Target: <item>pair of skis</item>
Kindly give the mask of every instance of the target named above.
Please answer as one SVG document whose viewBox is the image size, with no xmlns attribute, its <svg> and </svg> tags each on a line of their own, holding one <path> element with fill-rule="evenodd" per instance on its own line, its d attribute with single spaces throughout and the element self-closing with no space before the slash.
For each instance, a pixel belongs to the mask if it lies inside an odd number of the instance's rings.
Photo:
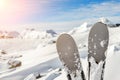
<svg viewBox="0 0 120 80">
<path fill-rule="evenodd" d="M 104 80 L 103 79 L 105 64 L 105 60 L 106 58 L 105 54 L 108 46 L 109 38 L 109 34 L 108 30 L 107 25 L 104 24 L 100 22 L 96 23 L 91 29 L 89 34 L 88 43 L 88 53 L 89 51 L 88 58 L 88 80 Z M 78 49 L 74 40 L 69 34 L 61 34 L 58 39 L 56 44 L 59 57 L 64 66 L 67 73 L 68 80 L 87 80 L 85 77 L 83 69 L 81 63 L 79 54 Z"/>
</svg>

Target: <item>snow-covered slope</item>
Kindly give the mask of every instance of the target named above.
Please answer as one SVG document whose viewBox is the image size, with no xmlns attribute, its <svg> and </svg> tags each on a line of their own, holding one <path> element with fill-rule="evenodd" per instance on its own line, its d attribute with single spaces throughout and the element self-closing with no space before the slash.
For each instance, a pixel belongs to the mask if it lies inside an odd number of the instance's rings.
<svg viewBox="0 0 120 80">
<path fill-rule="evenodd" d="M 86 21 L 85 23 L 84 23 L 79 27 L 77 27 L 67 33 L 71 35 L 72 35 L 72 36 L 75 40 L 78 46 L 86 46 L 87 44 L 89 31 L 91 27 Z"/>
<path fill-rule="evenodd" d="M 88 30 L 88 23 L 86 22 L 84 23 L 79 27 L 74 28 L 73 30 L 69 31 L 69 34 L 73 35 L 73 34 L 85 32 Z"/>
<path fill-rule="evenodd" d="M 50 36 L 46 36 L 46 32 L 48 34 L 52 33 L 53 35 L 54 31 L 46 31 L 42 33 L 38 31 L 31 30 L 27 30 L 21 34 L 23 39 L 16 39 L 0 40 L 0 49 L 6 51 L 6 54 L 1 54 L 0 52 L 0 80 L 67 80 L 66 73 L 64 70 L 60 61 L 57 54 L 55 40 L 56 42 L 57 36 L 50 35 Z M 120 64 L 119 65 L 120 59 L 120 34 L 120 27 L 114 28 L 109 28 L 108 26 L 110 39 L 109 43 L 109 47 L 107 51 L 107 60 L 105 68 L 105 73 L 104 80 L 119 80 L 120 78 L 120 68 L 119 70 Z M 71 36 L 72 35 L 76 42 L 79 50 L 80 56 L 82 63 L 83 68 L 86 76 L 87 76 L 87 59 L 88 49 L 87 45 L 88 41 L 88 35 L 91 28 L 87 23 L 85 23 L 79 27 L 75 28 L 72 30 L 68 32 Z M 9 65 L 7 64 L 9 60 L 21 61 L 22 65 L 16 68 L 10 69 L 9 70 Z M 44 39 L 40 39 L 43 38 L 44 36 Z"/>
<path fill-rule="evenodd" d="M 20 37 L 23 39 L 42 39 L 51 38 L 55 36 L 56 36 L 57 33 L 56 32 L 52 30 L 42 31 L 43 32 L 38 31 L 31 29 L 33 30 L 29 29 L 24 30 L 22 33 L 21 31 Z"/>
</svg>

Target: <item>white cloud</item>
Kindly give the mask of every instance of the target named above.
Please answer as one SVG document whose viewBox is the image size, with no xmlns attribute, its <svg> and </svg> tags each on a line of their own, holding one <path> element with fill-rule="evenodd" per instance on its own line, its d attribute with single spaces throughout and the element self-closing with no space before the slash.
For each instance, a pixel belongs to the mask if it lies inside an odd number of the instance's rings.
<svg viewBox="0 0 120 80">
<path fill-rule="evenodd" d="M 70 10 L 72 11 L 65 12 L 61 12 L 60 11 L 59 16 L 57 16 L 53 18 L 52 18 L 54 22 L 54 20 L 58 21 L 57 23 L 53 22 L 54 23 L 47 23 L 46 29 L 47 28 L 52 28 L 58 31 L 67 31 L 75 27 L 77 27 L 81 25 L 82 23 L 86 22 L 90 23 L 97 22 L 100 17 L 105 17 L 109 19 L 114 23 L 115 21 L 115 23 L 118 22 L 119 24 L 120 20 L 120 3 L 118 2 L 103 2 L 105 3 L 96 4 L 92 4 L 85 6 L 80 7 L 76 9 Z M 60 21 L 62 21 L 62 22 L 58 22 Z"/>
<path fill-rule="evenodd" d="M 107 17 L 107 18 L 112 17 L 120 17 L 120 2 L 107 2 L 103 3 L 97 4 L 92 4 L 85 6 L 80 7 L 76 9 L 74 9 L 68 12 L 60 12 L 60 15 L 55 17 L 55 18 L 52 19 L 56 20 L 67 20 L 65 21 L 69 20 L 67 21 L 76 20 L 91 20 L 92 18 L 95 19 L 93 18 Z"/>
</svg>

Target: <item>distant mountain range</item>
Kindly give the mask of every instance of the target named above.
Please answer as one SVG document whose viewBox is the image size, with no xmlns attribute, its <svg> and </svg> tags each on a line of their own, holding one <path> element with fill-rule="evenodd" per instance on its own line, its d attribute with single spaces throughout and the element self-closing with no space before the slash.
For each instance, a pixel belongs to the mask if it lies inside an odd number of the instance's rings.
<svg viewBox="0 0 120 80">
<path fill-rule="evenodd" d="M 28 39 L 43 39 L 50 38 L 56 36 L 57 33 L 53 30 L 52 29 L 50 30 L 42 31 L 38 31 L 32 28 L 30 29 L 28 28 L 26 29 L 20 33 L 16 31 L 9 31 L 11 32 L 5 31 L 0 31 L 0 38 L 6 38 L 4 39 L 11 38 L 18 38 L 25 39 L 23 38 Z M 88 30 L 88 28 L 92 26 L 94 24 L 89 24 L 86 22 L 85 22 L 80 26 L 75 28 L 70 31 L 69 34 L 73 34 L 77 32 L 77 33 L 80 32 L 84 32 Z M 99 21 L 96 22 L 101 22 L 107 25 L 109 26 L 107 27 L 113 27 L 111 28 L 115 27 L 119 27 L 120 25 L 119 23 L 115 24 L 106 18 L 103 17 L 97 20 Z"/>
</svg>

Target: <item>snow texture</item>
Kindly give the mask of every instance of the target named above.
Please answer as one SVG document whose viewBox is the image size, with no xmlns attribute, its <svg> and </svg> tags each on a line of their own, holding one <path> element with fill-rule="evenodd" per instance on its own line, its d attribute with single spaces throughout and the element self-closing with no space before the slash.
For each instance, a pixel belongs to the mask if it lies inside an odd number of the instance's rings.
<svg viewBox="0 0 120 80">
<path fill-rule="evenodd" d="M 19 37 L 12 39 L 0 39 L 0 50 L 3 50 L 7 53 L 5 54 L 1 54 L 0 52 L 0 80 L 67 80 L 66 74 L 67 74 L 63 67 L 61 62 L 58 57 L 57 51 L 56 50 L 56 46 L 55 42 L 59 34 L 56 34 L 56 36 L 51 35 L 50 31 L 47 32 L 45 31 L 42 32 L 34 30 L 26 30 L 21 33 L 20 33 Z M 107 53 L 106 56 L 107 57 L 106 61 L 104 77 L 104 80 L 120 80 L 120 34 L 120 27 L 112 28 L 108 27 L 110 33 L 108 34 L 110 35 L 109 40 L 109 46 L 107 51 L 105 52 Z M 68 32 L 75 40 L 77 44 L 79 51 L 80 55 L 80 59 L 82 64 L 86 79 L 88 76 L 87 77 L 88 69 L 88 64 L 87 60 L 88 50 L 88 36 L 91 26 L 88 25 L 88 23 L 84 23 L 81 27 L 78 27 Z M 99 65 L 93 64 L 92 69 L 95 69 L 96 67 L 96 71 L 91 70 L 92 80 L 99 80 L 99 79 L 101 72 L 101 67 L 103 63 L 104 62 L 100 62 Z M 7 64 L 9 60 L 21 61 L 22 65 L 13 69 L 9 69 L 9 65 Z M 101 46 L 104 47 L 105 41 L 103 41 L 102 43 L 101 41 Z M 34 75 L 36 74 L 38 75 L 40 74 L 41 76 L 42 77 Z M 3 34 L 6 35 L 6 33 Z M 80 76 L 79 74 L 78 78 Z"/>
</svg>

